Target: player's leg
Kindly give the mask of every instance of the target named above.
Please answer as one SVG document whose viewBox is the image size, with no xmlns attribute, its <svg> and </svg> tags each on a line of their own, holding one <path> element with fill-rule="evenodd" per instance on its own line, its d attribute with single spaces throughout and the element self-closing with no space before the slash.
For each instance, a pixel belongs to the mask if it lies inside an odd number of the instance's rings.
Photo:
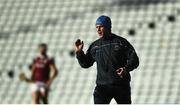
<svg viewBox="0 0 180 105">
<path fill-rule="evenodd" d="M 41 98 L 43 102 L 43 104 L 48 104 L 48 90 L 44 91 L 46 92 L 41 92 Z"/>
<path fill-rule="evenodd" d="M 94 95 L 93 93 L 94 97 L 94 104 L 109 104 L 112 98 L 111 92 L 110 88 L 109 88 L 105 86 L 96 86 L 95 90 L 94 91 Z"/>
<path fill-rule="evenodd" d="M 46 86 L 45 84 L 42 84 L 40 89 L 41 99 L 43 102 L 43 104 L 48 104 L 48 96 L 49 90 Z"/>
<path fill-rule="evenodd" d="M 37 83 L 33 83 L 31 86 L 32 96 L 33 102 L 36 104 L 40 104 L 40 96 L 39 87 Z"/>
<path fill-rule="evenodd" d="M 131 96 L 127 95 L 129 96 L 125 95 L 121 97 L 118 96 L 114 97 L 114 98 L 118 104 L 131 104 Z"/>
<path fill-rule="evenodd" d="M 40 104 L 40 93 L 36 91 L 37 92 L 32 92 L 32 96 L 34 104 Z"/>
<path fill-rule="evenodd" d="M 114 98 L 118 104 L 131 104 L 131 90 L 129 85 L 125 86 L 127 85 L 123 86 L 119 87 L 121 86 L 117 87 L 119 86 L 115 87 L 114 86 L 114 90 L 113 88 L 114 92 L 113 90 Z"/>
</svg>

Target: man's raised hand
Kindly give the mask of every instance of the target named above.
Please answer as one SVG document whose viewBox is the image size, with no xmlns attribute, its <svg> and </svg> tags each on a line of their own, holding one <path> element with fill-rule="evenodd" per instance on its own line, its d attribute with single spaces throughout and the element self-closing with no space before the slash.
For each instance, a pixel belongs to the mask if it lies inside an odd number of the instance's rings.
<svg viewBox="0 0 180 105">
<path fill-rule="evenodd" d="M 75 41 L 75 52 L 77 53 L 81 51 L 82 51 L 84 45 L 83 41 L 80 40 L 80 39 L 77 39 L 76 43 Z"/>
</svg>

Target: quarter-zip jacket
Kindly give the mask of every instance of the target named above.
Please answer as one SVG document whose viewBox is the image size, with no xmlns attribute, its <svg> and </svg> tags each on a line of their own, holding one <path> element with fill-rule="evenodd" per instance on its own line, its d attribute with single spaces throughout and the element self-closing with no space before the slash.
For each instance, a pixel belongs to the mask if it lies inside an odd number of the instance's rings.
<svg viewBox="0 0 180 105">
<path fill-rule="evenodd" d="M 76 53 L 76 56 L 80 65 L 84 68 L 88 68 L 93 65 L 94 62 L 98 63 L 97 64 L 97 75 L 96 84 L 99 85 L 112 85 L 110 84 L 119 85 L 129 83 L 131 79 L 130 74 L 129 72 L 133 70 L 138 67 L 139 63 L 139 59 L 133 47 L 126 39 L 121 37 L 114 34 L 110 34 L 112 35 L 108 38 L 100 38 L 92 43 L 89 47 L 85 55 L 83 51 Z M 121 78 L 121 77 L 117 75 L 116 70 L 121 67 L 125 67 L 125 69 L 127 72 L 127 74 Z"/>
</svg>

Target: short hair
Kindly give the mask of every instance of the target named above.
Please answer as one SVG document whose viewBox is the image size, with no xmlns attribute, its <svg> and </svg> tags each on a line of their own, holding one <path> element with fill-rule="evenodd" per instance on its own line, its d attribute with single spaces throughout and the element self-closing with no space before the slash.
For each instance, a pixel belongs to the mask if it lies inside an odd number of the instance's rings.
<svg viewBox="0 0 180 105">
<path fill-rule="evenodd" d="M 40 43 L 38 47 L 41 48 L 39 47 L 47 48 L 47 44 L 45 43 Z"/>
</svg>

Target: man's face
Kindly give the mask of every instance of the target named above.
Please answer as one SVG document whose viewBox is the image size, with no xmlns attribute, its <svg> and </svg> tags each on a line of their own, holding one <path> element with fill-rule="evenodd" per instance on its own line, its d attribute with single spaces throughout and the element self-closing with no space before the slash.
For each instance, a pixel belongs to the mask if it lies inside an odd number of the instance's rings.
<svg viewBox="0 0 180 105">
<path fill-rule="evenodd" d="M 105 27 L 102 25 L 96 25 L 96 28 L 97 32 L 101 38 L 102 37 L 105 36 Z"/>
<path fill-rule="evenodd" d="M 42 54 L 46 54 L 47 48 L 45 47 L 41 47 L 43 46 L 39 47 L 39 52 Z"/>
</svg>

